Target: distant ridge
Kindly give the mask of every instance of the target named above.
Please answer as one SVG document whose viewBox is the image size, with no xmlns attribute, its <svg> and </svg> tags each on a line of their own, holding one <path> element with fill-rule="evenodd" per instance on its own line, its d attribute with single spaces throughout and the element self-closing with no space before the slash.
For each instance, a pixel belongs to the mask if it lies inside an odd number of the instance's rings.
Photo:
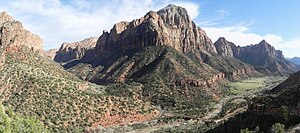
<svg viewBox="0 0 300 133">
<path fill-rule="evenodd" d="M 288 60 L 298 65 L 300 65 L 300 57 L 294 57 L 290 59 L 288 59 Z"/>
<path fill-rule="evenodd" d="M 256 69 L 262 73 L 269 75 L 287 75 L 295 72 L 299 70 L 299 66 L 296 65 L 288 60 L 285 59 L 283 54 L 282 51 L 276 49 L 264 40 L 257 44 L 253 45 L 244 46 L 244 47 L 237 46 L 233 43 L 226 40 L 225 38 L 221 37 L 215 43 L 215 45 L 217 49 L 219 55 L 227 57 L 227 56 L 236 58 L 255 67 Z"/>
</svg>

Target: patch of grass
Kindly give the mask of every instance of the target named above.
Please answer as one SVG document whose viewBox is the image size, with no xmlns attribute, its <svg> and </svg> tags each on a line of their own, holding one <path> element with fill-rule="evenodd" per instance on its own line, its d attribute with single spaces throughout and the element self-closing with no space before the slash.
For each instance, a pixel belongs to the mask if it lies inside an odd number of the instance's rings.
<svg viewBox="0 0 300 133">
<path fill-rule="evenodd" d="M 244 96 L 248 94 L 252 94 L 270 89 L 271 89 L 286 79 L 286 77 L 276 76 L 267 76 L 265 77 L 251 78 L 234 82 L 231 82 L 227 85 L 229 94 L 235 95 Z"/>
<path fill-rule="evenodd" d="M 242 80 L 241 81 L 233 82 L 229 83 L 228 87 L 230 88 L 229 90 L 231 94 L 236 95 L 243 95 L 247 94 L 247 92 L 258 90 L 266 85 L 265 80 L 266 82 L 266 77 L 261 77 L 259 78 L 253 78 Z"/>
</svg>

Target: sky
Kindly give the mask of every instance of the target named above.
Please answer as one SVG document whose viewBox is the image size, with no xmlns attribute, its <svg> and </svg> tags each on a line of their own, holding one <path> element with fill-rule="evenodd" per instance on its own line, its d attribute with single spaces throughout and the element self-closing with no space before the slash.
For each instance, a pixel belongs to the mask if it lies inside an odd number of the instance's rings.
<svg viewBox="0 0 300 133">
<path fill-rule="evenodd" d="M 5 11 L 16 19 L 22 22 L 25 28 L 38 35 L 44 40 L 44 49 L 58 48 L 64 42 L 72 42 L 79 41 L 92 36 L 98 37 L 102 34 L 103 30 L 110 30 L 115 23 L 122 21 L 131 21 L 145 15 L 148 11 L 152 10 L 156 11 L 166 6 L 171 3 L 186 8 L 193 21 L 200 27 L 205 30 L 214 43 L 220 37 L 224 37 L 229 41 L 241 46 L 256 44 L 264 39 L 276 48 L 283 51 L 285 57 L 292 57 L 296 56 L 300 57 L 300 15 L 299 0 L 291 0 L 287 1 L 279 0 L 0 0 L 0 11 Z"/>
</svg>

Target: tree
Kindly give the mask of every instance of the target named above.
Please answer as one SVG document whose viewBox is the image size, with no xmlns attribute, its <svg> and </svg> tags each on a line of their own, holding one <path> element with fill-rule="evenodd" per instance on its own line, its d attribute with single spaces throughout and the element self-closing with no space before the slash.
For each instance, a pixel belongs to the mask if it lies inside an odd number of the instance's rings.
<svg viewBox="0 0 300 133">
<path fill-rule="evenodd" d="M 285 133 L 285 129 L 284 131 L 285 126 L 283 124 L 279 123 L 274 123 L 276 124 L 272 125 L 271 129 L 271 133 Z"/>
<path fill-rule="evenodd" d="M 240 133 L 255 133 L 247 128 L 246 129 L 242 129 L 241 128 Z"/>
<path fill-rule="evenodd" d="M 289 108 L 286 106 L 281 106 L 279 109 L 279 116 L 283 118 L 285 121 L 285 123 L 288 119 L 289 115 Z"/>
</svg>

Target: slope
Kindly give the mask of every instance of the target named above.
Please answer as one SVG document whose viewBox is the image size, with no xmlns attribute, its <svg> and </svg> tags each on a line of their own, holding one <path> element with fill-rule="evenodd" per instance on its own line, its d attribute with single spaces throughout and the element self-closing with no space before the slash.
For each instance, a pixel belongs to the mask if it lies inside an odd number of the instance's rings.
<svg viewBox="0 0 300 133">
<path fill-rule="evenodd" d="M 5 25 L 12 25 L 16 22 L 14 20 L 10 21 L 6 21 L 4 26 L 0 26 L 1 32 L 0 36 L 1 42 L 0 55 L 0 102 L 6 107 L 10 108 L 19 115 L 23 116 L 36 118 L 44 123 L 46 127 L 52 132 L 81 132 L 90 128 L 97 127 L 98 125 L 107 126 L 111 125 L 151 119 L 158 114 L 157 110 L 140 96 L 141 90 L 141 84 L 130 85 L 122 84 L 114 84 L 107 86 L 99 86 L 81 80 L 72 74 L 67 72 L 58 64 L 40 55 L 39 49 L 35 51 L 35 44 L 30 42 L 41 42 L 35 41 L 36 36 L 33 37 L 24 35 L 24 32 L 17 32 L 24 29 L 20 25 L 7 27 Z M 118 87 L 122 88 L 126 93 L 112 93 L 111 91 Z M 7 17 L 0 17 L 1 23 Z M 31 34 L 28 30 L 25 34 Z M 38 47 L 41 44 L 36 44 Z"/>
</svg>

